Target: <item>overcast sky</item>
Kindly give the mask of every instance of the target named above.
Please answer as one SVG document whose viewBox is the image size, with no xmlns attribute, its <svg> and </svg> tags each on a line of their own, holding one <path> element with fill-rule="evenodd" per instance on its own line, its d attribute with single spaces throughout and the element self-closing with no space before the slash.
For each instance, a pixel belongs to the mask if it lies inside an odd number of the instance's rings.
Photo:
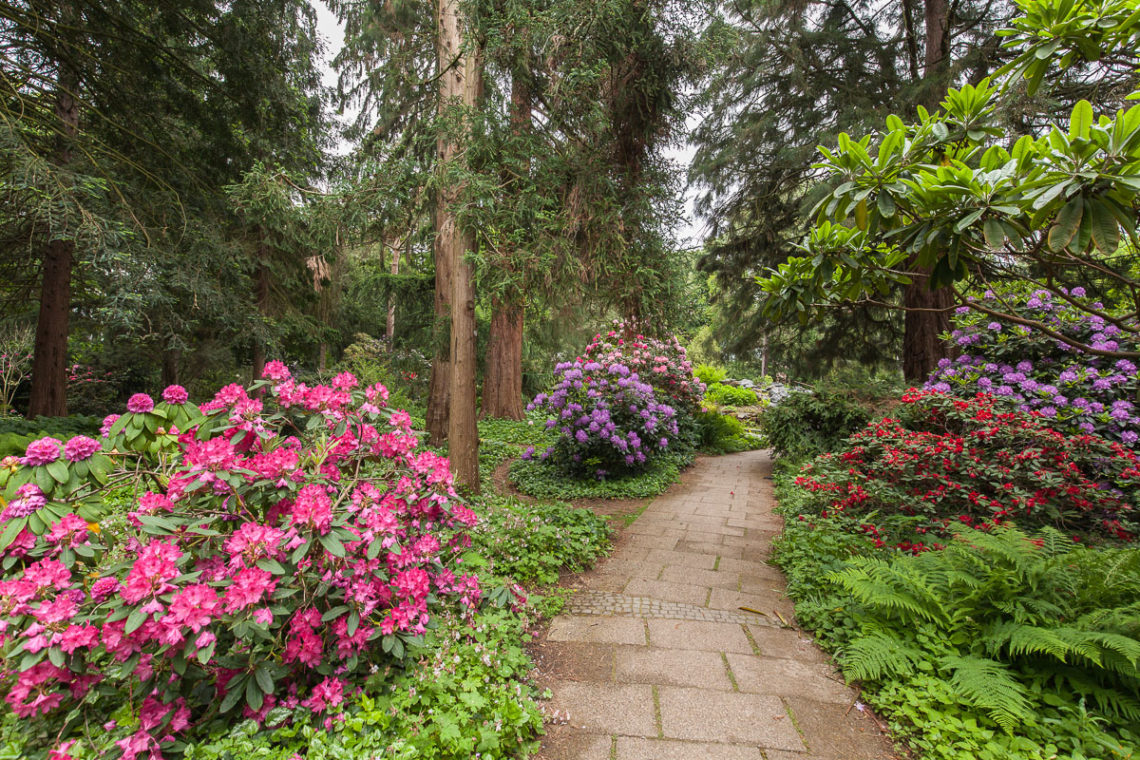
<svg viewBox="0 0 1140 760">
<path fill-rule="evenodd" d="M 324 82 L 327 86 L 336 87 L 336 74 L 329 64 L 343 45 L 343 28 L 336 17 L 322 0 L 313 0 L 318 16 L 318 29 L 326 44 L 326 54 L 323 62 Z M 687 248 L 700 245 L 703 236 L 701 224 L 693 212 L 694 192 L 690 190 L 685 193 L 685 201 L 683 205 L 683 216 L 677 229 L 678 245 Z M 686 143 L 680 146 L 666 151 L 666 156 L 687 170 L 695 149 Z M 345 153 L 351 146 L 342 143 L 340 150 Z"/>
</svg>

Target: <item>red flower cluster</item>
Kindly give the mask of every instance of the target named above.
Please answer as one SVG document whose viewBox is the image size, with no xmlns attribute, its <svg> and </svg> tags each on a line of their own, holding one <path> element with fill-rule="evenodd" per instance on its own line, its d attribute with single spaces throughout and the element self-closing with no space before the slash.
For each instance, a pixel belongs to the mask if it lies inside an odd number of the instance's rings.
<svg viewBox="0 0 1140 760">
<path fill-rule="evenodd" d="M 919 531 L 940 533 L 953 522 L 983 530 L 1008 522 L 1028 528 L 1049 524 L 1068 533 L 1133 541 L 1140 530 L 1136 507 L 1140 500 L 1140 463 L 1135 453 L 1119 444 L 1092 435 L 1066 436 L 1046 426 L 1044 419 L 1031 414 L 996 411 L 993 398 L 983 394 L 967 401 L 937 392 L 911 389 L 904 397 L 897 418 L 883 418 L 852 437 L 850 450 L 821 457 L 795 481 L 800 487 L 823 496 L 827 512 L 898 514 L 928 518 Z M 918 553 L 932 547 L 922 541 L 899 543 L 901 549 Z"/>
</svg>

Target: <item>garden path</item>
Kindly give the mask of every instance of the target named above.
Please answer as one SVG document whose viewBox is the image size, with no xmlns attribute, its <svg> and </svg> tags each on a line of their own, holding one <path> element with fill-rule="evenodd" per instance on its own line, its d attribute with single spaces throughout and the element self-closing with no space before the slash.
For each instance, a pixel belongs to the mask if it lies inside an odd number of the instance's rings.
<svg viewBox="0 0 1140 760">
<path fill-rule="evenodd" d="M 897 757 L 878 724 L 808 636 L 795 627 L 791 602 L 783 595 L 784 578 L 767 560 L 782 519 L 773 513 L 771 459 L 764 451 L 700 459 L 668 493 L 654 500 L 623 533 L 612 556 L 578 579 L 581 587 L 535 649 L 539 682 L 554 692 L 546 707 L 548 725 L 539 760 L 884 760 Z"/>
</svg>

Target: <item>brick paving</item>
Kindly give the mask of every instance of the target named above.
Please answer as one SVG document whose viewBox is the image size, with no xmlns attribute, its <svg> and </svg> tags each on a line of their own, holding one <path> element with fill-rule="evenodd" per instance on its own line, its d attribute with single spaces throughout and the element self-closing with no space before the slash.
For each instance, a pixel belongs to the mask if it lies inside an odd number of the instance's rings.
<svg viewBox="0 0 1140 760">
<path fill-rule="evenodd" d="M 792 605 L 785 596 L 783 576 L 766 561 L 782 522 L 772 511 L 771 462 L 765 451 L 702 459 L 684 475 L 682 483 L 657 499 L 624 531 L 614 555 L 578 579 L 582 585 L 537 648 L 538 680 L 554 694 L 544 705 L 549 725 L 538 760 L 893 760 L 896 756 L 889 740 L 810 637 L 795 628 Z"/>
</svg>

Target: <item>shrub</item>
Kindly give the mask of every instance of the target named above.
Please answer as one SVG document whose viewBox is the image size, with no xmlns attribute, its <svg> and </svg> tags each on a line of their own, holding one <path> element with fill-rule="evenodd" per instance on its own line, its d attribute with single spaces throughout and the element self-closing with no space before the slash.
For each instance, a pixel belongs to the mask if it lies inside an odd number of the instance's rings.
<svg viewBox="0 0 1140 760">
<path fill-rule="evenodd" d="M 620 363 L 605 364 L 580 358 L 556 366 L 556 386 L 550 394 L 539 394 L 527 408 L 544 410 L 550 418 L 545 422 L 548 429 L 558 428 L 560 439 L 540 455 L 568 473 L 603 478 L 608 475 L 643 470 L 656 455 L 667 450 L 671 441 L 679 433 L 676 410 L 667 404 L 658 402 L 653 387 L 640 379 L 639 375 Z M 534 456 L 534 450 L 531 446 L 525 456 Z"/>
<path fill-rule="evenodd" d="M 96 417 L 74 415 L 67 417 L 37 417 L 30 420 L 20 417 L 0 417 L 0 458 L 11 455 L 23 453 L 29 443 L 38 438 L 47 437 L 54 437 L 64 441 L 77 435 L 95 435 L 99 432 L 101 419 Z"/>
<path fill-rule="evenodd" d="M 694 371 L 694 375 L 702 382 L 709 386 L 715 383 L 719 383 L 727 378 L 727 371 L 722 368 L 707 364 L 699 364 Z"/>
<path fill-rule="evenodd" d="M 1088 353 L 1063 343 L 1035 328 L 996 320 L 968 307 L 961 307 L 954 319 L 956 329 L 950 336 L 964 353 L 955 360 L 943 360 L 928 382 L 926 387 L 967 397 L 982 391 L 1021 411 L 1033 411 L 1049 419 L 1051 428 L 1076 434 L 1091 433 L 1135 447 L 1140 446 L 1140 417 L 1135 403 L 1140 386 L 1136 365 L 1127 359 L 1114 360 Z M 1040 289 L 1029 294 L 987 292 L 980 303 L 991 302 L 1023 318 L 1045 324 L 1054 331 L 1099 350 L 1140 350 L 1140 342 L 1103 318 L 1074 306 Z M 1083 289 L 1076 288 L 1067 295 L 1079 302 L 1087 302 Z M 1103 309 L 1103 304 L 1091 304 L 1095 309 Z"/>
<path fill-rule="evenodd" d="M 690 414 L 698 411 L 705 389 L 704 384 L 695 377 L 684 348 L 675 336 L 665 340 L 647 337 L 637 332 L 638 325 L 616 320 L 604 337 L 599 333 L 583 352 L 583 358 L 605 365 L 622 364 L 655 389 L 659 398 L 666 401 L 681 415 Z"/>
<path fill-rule="evenodd" d="M 870 419 L 869 412 L 847 396 L 833 393 L 795 391 L 766 408 L 761 415 L 761 424 L 763 431 L 775 453 L 780 456 L 799 457 L 814 455 L 839 448 L 847 436 L 864 426 Z"/>
<path fill-rule="evenodd" d="M 103 439 L 73 438 L 65 447 L 51 437 L 31 443 L 22 459 L 6 459 L 0 480 L 7 501 L 0 540 L 5 576 L 0 583 L 7 703 L 20 717 L 34 717 L 53 742 L 83 741 L 85 726 L 109 725 L 123 758 L 158 755 L 179 736 L 221 717 L 322 713 L 332 716 L 375 667 L 398 661 L 426 629 L 440 604 L 471 607 L 480 596 L 479 582 L 456 567 L 476 515 L 456 500 L 446 460 L 418 448 L 406 413 L 385 409 L 386 389 L 377 385 L 361 390 L 351 374 L 338 375 L 328 387 L 294 383 L 283 364 L 272 361 L 250 391 L 231 384 L 198 410 L 177 385 L 168 389 L 159 405 L 142 393 L 130 397 L 127 414 L 105 420 Z M 129 518 L 137 530 L 118 545 L 101 539 L 95 519 L 102 490 L 133 481 L 142 492 Z"/>
<path fill-rule="evenodd" d="M 705 399 L 720 406 L 750 406 L 758 403 L 757 394 L 751 389 L 717 383 L 712 383 L 706 390 Z"/>
<path fill-rule="evenodd" d="M 933 391 L 912 391 L 905 396 L 897 418 L 884 418 L 851 437 L 849 451 L 823 455 L 807 466 L 796 483 L 817 494 L 823 511 L 884 517 L 905 516 L 908 530 L 918 531 L 898 546 L 917 553 L 932 547 L 925 541 L 944 535 L 951 523 L 986 529 L 1011 522 L 1026 528 L 1051 526 L 1077 536 L 1133 540 L 1140 527 L 1135 505 L 1140 502 L 1140 459 L 1124 446 L 1092 435 L 1067 436 L 1047 427 L 1043 420 L 1021 412 L 1002 412 L 988 395 L 965 400 Z M 878 537 L 878 544 L 888 542 L 887 533 L 869 519 L 864 529 Z"/>
<path fill-rule="evenodd" d="M 757 442 L 748 435 L 743 424 L 738 418 L 713 411 L 697 413 L 696 420 L 700 439 L 699 444 L 702 451 L 719 454 L 726 453 L 733 453 L 757 448 Z"/>
</svg>

